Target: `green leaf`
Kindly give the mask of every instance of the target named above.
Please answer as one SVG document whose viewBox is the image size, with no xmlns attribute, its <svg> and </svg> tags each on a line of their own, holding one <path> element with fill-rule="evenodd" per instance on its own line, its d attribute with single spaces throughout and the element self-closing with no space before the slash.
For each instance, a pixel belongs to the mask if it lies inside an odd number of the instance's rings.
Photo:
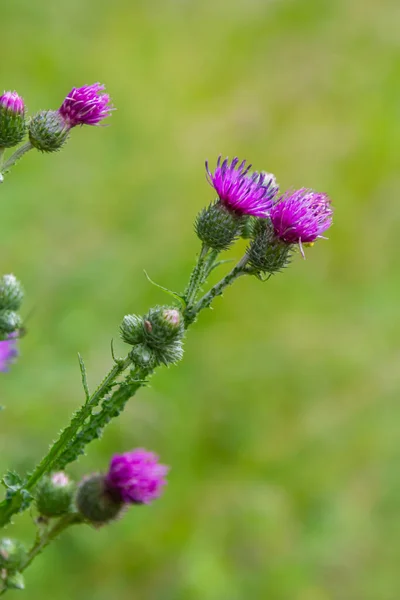
<svg viewBox="0 0 400 600">
<path fill-rule="evenodd" d="M 173 297 L 179 301 L 183 306 L 186 306 L 186 301 L 184 296 L 165 287 L 160 285 L 153 281 L 145 270 L 144 271 L 145 275 L 147 279 L 151 284 L 160 289 L 169 295 Z"/>
<path fill-rule="evenodd" d="M 82 356 L 78 352 L 78 358 L 81 372 L 82 382 L 87 402 L 90 398 L 90 394 L 88 385 L 87 380 L 86 370 Z"/>
<path fill-rule="evenodd" d="M 12 492 L 16 492 L 20 490 L 23 486 L 23 481 L 20 475 L 15 471 L 7 471 L 7 472 L 2 479 L 1 482 L 4 486 L 8 490 Z"/>
</svg>

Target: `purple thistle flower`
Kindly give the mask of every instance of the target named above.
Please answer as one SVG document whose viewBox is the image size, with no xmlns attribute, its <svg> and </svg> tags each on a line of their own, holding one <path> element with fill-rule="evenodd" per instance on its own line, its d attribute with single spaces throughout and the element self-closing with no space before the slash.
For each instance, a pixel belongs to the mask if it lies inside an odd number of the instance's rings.
<svg viewBox="0 0 400 600">
<path fill-rule="evenodd" d="M 13 362 L 18 355 L 18 351 L 16 345 L 16 339 L 10 335 L 10 338 L 6 340 L 0 341 L 0 372 L 8 372 L 10 364 Z"/>
<path fill-rule="evenodd" d="M 19 114 L 23 114 L 25 110 L 24 102 L 22 98 L 16 92 L 6 91 L 0 97 L 0 105 L 7 110 L 11 111 L 11 112 Z"/>
<path fill-rule="evenodd" d="M 322 237 L 322 233 L 329 228 L 332 223 L 332 215 L 333 213 L 330 200 L 326 194 L 318 193 L 308 189 L 304 188 L 296 191 L 286 193 L 273 207 L 270 212 L 270 216 L 276 236 L 283 241 L 289 244 L 302 243 L 313 243 L 317 238 Z"/>
<path fill-rule="evenodd" d="M 114 455 L 111 461 L 108 473 L 106 476 L 106 487 L 110 494 L 115 496 L 125 503 L 142 504 L 148 504 L 161 495 L 163 486 L 167 483 L 165 477 L 170 469 L 166 466 L 158 463 L 158 456 L 143 449 L 138 449 L 119 455 Z"/>
<path fill-rule="evenodd" d="M 217 162 L 217 167 L 213 173 L 209 170 L 208 161 L 206 163 L 207 180 L 215 189 L 221 201 L 228 209 L 242 215 L 252 215 L 256 217 L 266 217 L 273 204 L 273 200 L 277 191 L 273 178 L 268 173 L 249 173 L 251 165 L 246 166 L 246 162 L 244 159 L 238 166 L 239 160 L 236 156 L 229 165 L 227 157 L 221 164 L 221 154 Z"/>
<path fill-rule="evenodd" d="M 58 112 L 62 116 L 66 123 L 71 128 L 80 125 L 97 125 L 104 119 L 110 116 L 113 106 L 109 105 L 110 95 L 98 93 L 106 88 L 98 82 L 94 84 L 72 89 L 65 99 Z"/>
</svg>

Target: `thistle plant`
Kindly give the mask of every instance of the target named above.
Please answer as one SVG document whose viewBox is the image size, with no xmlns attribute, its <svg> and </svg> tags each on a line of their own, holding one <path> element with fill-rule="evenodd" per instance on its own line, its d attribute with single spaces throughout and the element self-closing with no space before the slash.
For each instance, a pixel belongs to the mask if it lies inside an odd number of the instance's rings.
<svg viewBox="0 0 400 600">
<path fill-rule="evenodd" d="M 167 482 L 168 466 L 162 464 L 153 452 L 143 449 L 126 449 L 110 458 L 108 470 L 87 475 L 79 482 L 72 481 L 65 469 L 84 454 L 92 441 L 99 438 L 110 421 L 120 416 L 129 400 L 148 382 L 158 368 L 178 364 L 182 359 L 188 330 L 224 291 L 240 277 L 247 276 L 263 281 L 287 267 L 298 250 L 304 256 L 306 248 L 321 238 L 332 222 L 332 208 L 328 196 L 308 189 L 280 193 L 274 175 L 264 171 L 252 171 L 250 166 L 236 158 L 222 160 L 220 155 L 213 171 L 206 161 L 206 177 L 216 195 L 195 219 L 194 229 L 200 241 L 198 256 L 184 292 L 175 292 L 160 286 L 160 295 L 166 293 L 170 302 L 152 307 L 142 316 L 134 313 L 123 316 L 119 328 L 121 337 L 127 346 L 126 357 L 116 357 L 112 348 L 110 369 L 94 391 L 90 392 L 83 358 L 78 355 L 85 400 L 44 456 L 26 475 L 9 471 L 1 478 L 6 494 L 0 505 L 0 527 L 8 526 L 17 514 L 30 509 L 34 511 L 37 534 L 31 548 L 27 549 L 17 540 L 6 537 L 0 541 L 0 593 L 24 587 L 24 571 L 41 552 L 66 529 L 74 525 L 105 526 L 118 518 L 124 518 L 129 506 L 136 510 L 142 504 L 150 504 L 162 495 Z M 100 126 L 114 108 L 103 86 L 98 83 L 71 90 L 58 109 L 41 111 L 28 119 L 24 102 L 16 92 L 5 92 L 0 98 L 0 182 L 18 161 L 32 149 L 47 153 L 59 151 L 69 140 L 72 130 L 79 125 Z M 12 273 L 0 277 L 0 371 L 7 372 L 18 355 L 18 339 L 21 335 L 23 324 L 20 314 L 24 294 L 22 285 Z M 247 248 L 242 258 L 211 288 L 207 282 L 212 271 L 224 268 L 226 261 L 219 258 L 241 237 L 247 240 Z"/>
</svg>

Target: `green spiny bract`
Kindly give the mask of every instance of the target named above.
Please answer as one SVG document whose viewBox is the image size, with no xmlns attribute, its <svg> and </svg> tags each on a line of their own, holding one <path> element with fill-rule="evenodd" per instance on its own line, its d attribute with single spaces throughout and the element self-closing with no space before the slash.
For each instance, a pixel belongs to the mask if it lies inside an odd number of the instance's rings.
<svg viewBox="0 0 400 600">
<path fill-rule="evenodd" d="M 37 509 L 40 514 L 46 517 L 57 517 L 71 512 L 73 496 L 75 485 L 62 471 L 44 476 L 38 484 L 35 491 L 35 500 Z"/>
<path fill-rule="evenodd" d="M 0 279 L 0 309 L 4 309 L 16 311 L 20 308 L 24 295 L 22 285 L 16 278 L 13 274 L 3 275 Z"/>
<path fill-rule="evenodd" d="M 241 232 L 241 237 L 244 239 L 248 239 L 252 238 L 254 230 L 255 224 L 257 223 L 258 219 L 257 217 L 249 216 L 245 219 Z"/>
<path fill-rule="evenodd" d="M 25 136 L 26 132 L 25 111 L 22 99 L 20 99 L 15 93 L 10 92 L 3 94 L 0 99 L 0 147 L 7 148 L 13 147 L 19 144 Z M 13 96 L 18 97 L 14 102 L 7 101 L 7 96 L 9 99 Z"/>
<path fill-rule="evenodd" d="M 0 339 L 6 338 L 9 334 L 13 333 L 20 328 L 22 324 L 22 320 L 19 314 L 14 311 L 10 310 L 0 310 Z"/>
<path fill-rule="evenodd" d="M 258 219 L 254 224 L 252 238 L 253 238 L 247 251 L 248 263 L 255 271 L 265 273 L 273 274 L 278 272 L 289 264 L 292 252 L 290 246 L 281 241 L 276 237 L 271 223 L 269 219 Z"/>
<path fill-rule="evenodd" d="M 232 211 L 228 210 L 219 200 L 211 204 L 200 212 L 196 219 L 195 228 L 196 233 L 199 238 L 206 246 L 220 251 L 228 249 L 233 242 L 240 234 L 246 218 L 236 214 Z"/>
<path fill-rule="evenodd" d="M 70 129 L 61 115 L 56 111 L 43 111 L 36 114 L 30 121 L 28 126 L 30 143 L 37 149 L 43 152 L 53 152 L 61 149 L 68 139 Z"/>
<path fill-rule="evenodd" d="M 0 540 L 0 569 L 4 569 L 14 571 L 14 570 L 18 571 L 22 566 L 27 557 L 27 551 L 23 544 L 17 540 L 12 539 L 8 538 L 4 538 Z"/>
<path fill-rule="evenodd" d="M 75 500 L 76 506 L 80 514 L 88 521 L 96 526 L 100 526 L 114 520 L 119 517 L 123 508 L 123 504 L 121 500 L 115 497 L 107 490 L 105 476 L 101 474 L 95 474 L 85 478 L 79 485 Z"/>
</svg>

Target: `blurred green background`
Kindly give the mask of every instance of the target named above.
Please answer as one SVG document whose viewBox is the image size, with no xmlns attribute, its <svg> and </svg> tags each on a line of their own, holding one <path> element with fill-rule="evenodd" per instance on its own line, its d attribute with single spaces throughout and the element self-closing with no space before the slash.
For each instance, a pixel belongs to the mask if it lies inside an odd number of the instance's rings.
<svg viewBox="0 0 400 600">
<path fill-rule="evenodd" d="M 133 509 L 122 521 L 97 531 L 82 527 L 67 533 L 27 570 L 28 599 L 240 600 L 247 597 L 275 600 L 398 600 L 400 585 L 400 348 L 398 243 L 400 176 L 400 5 L 398 0 L 142 0 L 70 0 L 66 2 L 15 0 L 2 5 L 0 28 L 2 44 L 1 89 L 16 89 L 25 99 L 31 114 L 42 108 L 57 108 L 72 86 L 104 81 L 117 109 L 107 128 L 79 128 L 61 154 L 47 155 L 32 151 L 12 172 L 1 189 L 1 273 L 15 272 L 27 289 L 25 316 L 32 310 L 28 335 L 21 342 L 21 359 L 1 381 L 1 469 L 29 470 L 83 399 L 76 352 L 83 353 L 93 388 L 110 366 L 110 338 L 116 338 L 121 316 L 169 300 L 145 280 L 143 268 L 157 281 L 179 291 L 185 284 L 199 246 L 191 227 L 196 214 L 214 195 L 204 178 L 204 158 L 214 162 L 219 154 L 248 158 L 256 168 L 274 172 L 282 188 L 308 186 L 329 193 L 335 204 L 335 223 L 328 240 L 319 242 L 282 274 L 263 284 L 252 278 L 240 280 L 189 332 L 184 360 L 178 367 L 161 370 L 129 405 L 125 413 L 69 472 L 75 477 L 106 467 L 111 453 L 141 446 L 157 451 L 172 468 L 165 496 L 152 506 Z M 34 530 L 28 513 L 6 532 L 30 541 Z M 240 257 L 240 244 L 230 254 Z"/>
</svg>

